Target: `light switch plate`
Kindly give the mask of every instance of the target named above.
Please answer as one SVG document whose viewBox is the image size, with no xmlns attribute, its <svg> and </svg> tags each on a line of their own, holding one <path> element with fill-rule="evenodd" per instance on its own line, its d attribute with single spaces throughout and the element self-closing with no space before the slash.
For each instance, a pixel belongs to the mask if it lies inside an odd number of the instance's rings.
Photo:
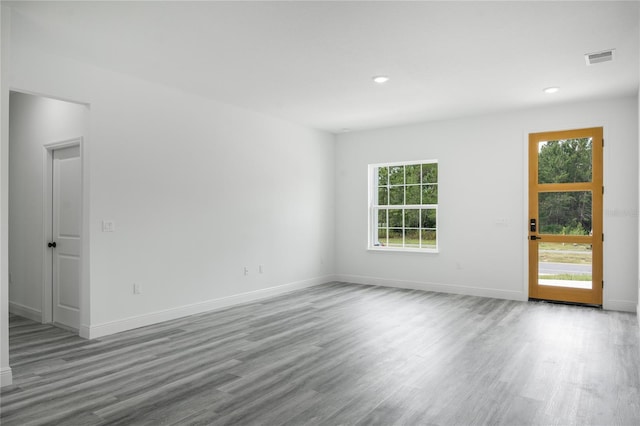
<svg viewBox="0 0 640 426">
<path fill-rule="evenodd" d="M 115 232 L 115 221 L 111 220 L 103 220 L 102 223 L 102 232 Z"/>
</svg>

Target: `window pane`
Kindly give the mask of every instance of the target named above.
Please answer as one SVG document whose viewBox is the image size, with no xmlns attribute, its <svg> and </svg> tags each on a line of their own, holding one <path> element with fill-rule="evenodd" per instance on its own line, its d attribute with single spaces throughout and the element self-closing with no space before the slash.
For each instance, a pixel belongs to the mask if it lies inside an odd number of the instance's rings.
<svg viewBox="0 0 640 426">
<path fill-rule="evenodd" d="M 409 205 L 416 205 L 421 204 L 420 192 L 421 188 L 420 185 L 414 185 L 410 186 L 406 186 L 406 204 Z"/>
<path fill-rule="evenodd" d="M 434 184 L 432 185 L 422 185 L 422 204 L 438 204 L 438 186 Z"/>
<path fill-rule="evenodd" d="M 404 203 L 404 193 L 405 187 L 403 186 L 396 186 L 394 187 L 390 187 L 389 194 L 390 192 L 390 200 L 389 204 L 394 205 L 403 205 Z"/>
<path fill-rule="evenodd" d="M 422 209 L 421 212 L 421 220 L 422 228 L 436 228 L 436 210 L 434 209 Z"/>
<path fill-rule="evenodd" d="M 402 228 L 403 226 L 403 210 L 401 209 L 390 209 L 389 212 L 389 227 L 396 228 Z"/>
<path fill-rule="evenodd" d="M 387 227 L 388 220 L 387 219 L 387 211 L 389 210 L 384 209 L 380 209 L 378 212 L 378 227 Z"/>
<path fill-rule="evenodd" d="M 420 242 L 419 238 L 420 238 L 419 230 L 415 229 L 408 229 L 410 230 L 405 230 L 405 247 L 412 247 L 416 248 L 420 247 Z"/>
<path fill-rule="evenodd" d="M 548 141 L 540 142 L 538 149 L 538 183 L 560 183 L 591 182 L 592 178 L 592 138 L 575 139 Z"/>
<path fill-rule="evenodd" d="M 438 163 L 426 163 L 408 163 L 397 165 L 388 165 L 374 166 L 373 173 L 371 177 L 370 186 L 374 200 L 370 233 L 371 245 L 380 248 L 435 249 L 437 245 L 437 225 L 436 221 L 438 197 Z"/>
<path fill-rule="evenodd" d="M 378 170 L 378 186 L 381 186 L 388 185 L 388 167 L 379 167 Z"/>
<path fill-rule="evenodd" d="M 404 166 L 394 166 L 389 168 L 389 170 L 390 184 L 395 185 L 400 185 L 404 184 Z"/>
<path fill-rule="evenodd" d="M 405 210 L 405 225 L 403 225 L 407 228 L 418 228 L 420 223 L 419 218 L 420 210 L 416 209 L 409 209 Z"/>
<path fill-rule="evenodd" d="M 405 167 L 406 173 L 406 184 L 417 184 L 421 183 L 421 167 L 420 163 L 415 165 L 409 165 Z"/>
<path fill-rule="evenodd" d="M 592 229 L 592 195 L 591 191 L 576 191 L 572 192 L 558 192 L 538 193 L 539 233 L 544 234 L 569 235 L 589 235 Z"/>
<path fill-rule="evenodd" d="M 433 163 L 429 164 L 422 164 L 422 183 L 437 183 L 438 177 L 437 163 Z"/>
<path fill-rule="evenodd" d="M 388 231 L 388 246 L 393 247 L 402 247 L 403 245 L 403 231 L 402 229 L 398 230 L 393 230 L 393 229 Z"/>
<path fill-rule="evenodd" d="M 378 205 L 387 205 L 389 204 L 388 193 L 388 187 L 380 187 L 378 190 Z"/>
<path fill-rule="evenodd" d="M 436 246 L 436 238 L 437 234 L 435 230 L 423 230 L 421 231 L 422 241 L 422 247 L 427 248 L 435 248 Z"/>
<path fill-rule="evenodd" d="M 386 246 L 387 244 L 387 229 L 385 228 L 379 228 L 378 231 L 377 239 L 374 243 L 374 246 Z"/>
</svg>

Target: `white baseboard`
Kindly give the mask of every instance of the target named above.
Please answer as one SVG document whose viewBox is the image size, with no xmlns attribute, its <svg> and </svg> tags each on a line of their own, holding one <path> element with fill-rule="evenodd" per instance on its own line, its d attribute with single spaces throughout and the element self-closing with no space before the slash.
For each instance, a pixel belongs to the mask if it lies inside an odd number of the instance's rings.
<svg viewBox="0 0 640 426">
<path fill-rule="evenodd" d="M 390 287 L 447 293 L 512 300 L 525 301 L 528 299 L 527 295 L 520 291 L 505 290 L 459 285 L 443 284 L 439 283 L 411 281 L 362 276 L 352 275 L 338 275 L 336 280 L 340 281 L 368 285 L 376 285 Z"/>
<path fill-rule="evenodd" d="M 603 309 L 608 310 L 626 312 L 636 312 L 637 308 L 635 303 L 630 301 L 616 300 L 605 300 L 603 304 Z"/>
<path fill-rule="evenodd" d="M 81 337 L 92 339 L 162 322 L 187 316 L 211 311 L 278 295 L 292 291 L 335 281 L 335 276 L 330 275 L 301 281 L 300 281 L 226 297 L 206 301 L 136 316 L 91 326 L 81 325 L 79 332 Z"/>
<path fill-rule="evenodd" d="M 528 295 L 522 292 L 470 286 L 445 284 L 428 282 L 421 282 L 352 275 L 339 275 L 335 278 L 339 281 L 368 285 L 376 285 L 390 287 L 428 291 L 476 296 L 503 299 L 524 301 L 528 300 Z M 636 306 L 635 302 L 619 300 L 607 300 L 602 307 L 606 310 L 640 313 L 640 303 Z M 640 314 L 637 319 L 640 326 Z"/>
<path fill-rule="evenodd" d="M 81 324 L 78 331 L 78 335 L 83 338 L 86 339 L 90 339 L 90 326 L 82 324 Z"/>
<path fill-rule="evenodd" d="M 9 312 L 16 315 L 38 322 L 42 322 L 42 311 L 14 302 L 9 301 Z"/>
<path fill-rule="evenodd" d="M 0 370 L 0 387 L 8 386 L 12 384 L 13 383 L 12 378 L 12 371 L 10 367 L 5 367 L 1 369 Z"/>
</svg>

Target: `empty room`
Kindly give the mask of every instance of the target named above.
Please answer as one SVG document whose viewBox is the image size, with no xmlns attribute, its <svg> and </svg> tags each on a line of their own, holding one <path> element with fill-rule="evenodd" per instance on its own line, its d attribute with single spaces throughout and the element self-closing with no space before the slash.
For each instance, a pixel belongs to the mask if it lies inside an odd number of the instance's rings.
<svg viewBox="0 0 640 426">
<path fill-rule="evenodd" d="M 6 425 L 640 425 L 639 171 L 640 2 L 622 1 L 0 1 L 0 78 L 0 423 Z"/>
</svg>

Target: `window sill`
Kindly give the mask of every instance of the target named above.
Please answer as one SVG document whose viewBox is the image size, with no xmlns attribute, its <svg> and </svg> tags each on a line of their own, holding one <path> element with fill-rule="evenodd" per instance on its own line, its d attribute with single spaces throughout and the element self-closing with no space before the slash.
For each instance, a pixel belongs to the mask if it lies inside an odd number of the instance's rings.
<svg viewBox="0 0 640 426">
<path fill-rule="evenodd" d="M 399 252 L 412 253 L 431 254 L 435 254 L 439 253 L 439 248 L 429 249 L 412 248 L 390 247 L 368 247 L 366 251 L 377 252 L 392 252 L 396 253 Z"/>
</svg>

